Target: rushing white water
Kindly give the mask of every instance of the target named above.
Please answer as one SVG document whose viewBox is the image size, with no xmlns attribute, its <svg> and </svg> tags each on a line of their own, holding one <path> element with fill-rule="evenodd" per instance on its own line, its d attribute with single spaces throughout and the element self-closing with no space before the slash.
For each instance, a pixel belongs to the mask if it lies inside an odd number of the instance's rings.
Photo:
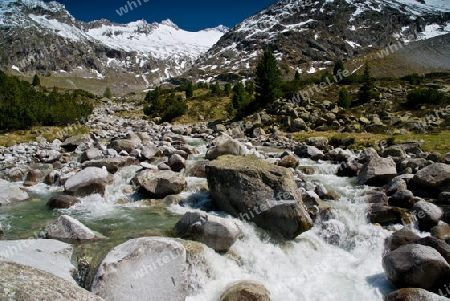
<svg viewBox="0 0 450 301">
<path fill-rule="evenodd" d="M 294 240 L 281 244 L 273 241 L 262 231 L 253 225 L 245 223 L 242 235 L 231 249 L 233 256 L 216 254 L 211 248 L 205 251 L 207 266 L 196 266 L 196 272 L 201 289 L 194 292 L 187 300 L 194 301 L 218 300 L 229 285 L 237 281 L 250 280 L 262 283 L 271 293 L 272 300 L 328 300 L 383 300 L 383 295 L 394 289 L 383 273 L 382 260 L 385 239 L 392 233 L 382 228 L 369 224 L 366 217 L 367 206 L 363 196 L 368 188 L 356 185 L 355 181 L 347 178 L 339 178 L 333 174 L 338 166 L 325 162 L 316 163 L 310 160 L 302 160 L 300 165 L 313 167 L 318 171 L 308 179 L 320 181 L 326 188 L 335 190 L 341 197 L 338 201 L 329 201 L 334 218 L 325 222 L 317 221 L 312 229 L 300 235 Z M 198 203 L 193 202 L 190 207 L 172 206 L 172 211 L 178 215 L 190 210 L 198 210 Z"/>
</svg>

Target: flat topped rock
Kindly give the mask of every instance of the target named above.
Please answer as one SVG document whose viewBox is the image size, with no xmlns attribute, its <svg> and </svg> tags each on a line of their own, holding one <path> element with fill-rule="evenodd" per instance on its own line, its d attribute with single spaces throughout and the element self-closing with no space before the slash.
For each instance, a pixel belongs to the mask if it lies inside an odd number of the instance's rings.
<svg viewBox="0 0 450 301">
<path fill-rule="evenodd" d="M 76 301 L 80 300 L 87 301 L 102 301 L 103 299 L 80 287 L 76 284 L 41 270 L 14 262 L 4 261 L 0 258 L 0 300 L 11 300 L 32 301 L 41 300 L 64 301 Z M 7 293 L 6 299 L 1 298 Z"/>
<path fill-rule="evenodd" d="M 29 199 L 29 197 L 28 193 L 20 189 L 20 188 L 13 184 L 5 180 L 1 179 L 0 180 L 0 206 L 7 205 L 15 202 L 24 201 Z"/>
</svg>

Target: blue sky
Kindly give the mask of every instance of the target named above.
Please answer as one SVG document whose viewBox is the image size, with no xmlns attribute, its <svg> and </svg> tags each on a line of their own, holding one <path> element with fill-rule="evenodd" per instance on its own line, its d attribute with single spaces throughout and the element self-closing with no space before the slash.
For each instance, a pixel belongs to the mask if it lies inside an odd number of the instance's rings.
<svg viewBox="0 0 450 301">
<path fill-rule="evenodd" d="M 88 21 L 105 18 L 118 23 L 126 23 L 137 20 L 144 19 L 151 23 L 155 21 L 160 22 L 161 20 L 170 19 L 181 28 L 190 31 L 195 31 L 207 28 L 215 27 L 221 24 L 231 28 L 246 18 L 276 2 L 276 0 L 230 0 L 226 1 L 204 0 L 189 1 L 175 0 L 168 0 L 164 1 L 156 0 L 140 0 L 141 6 L 137 0 L 57 0 L 61 3 L 64 4 L 70 13 L 77 19 L 84 21 Z M 127 5 L 128 13 L 123 13 L 121 16 L 115 11 Z M 134 1 L 138 7 L 132 6 L 134 10 L 129 9 L 128 1 Z"/>
</svg>

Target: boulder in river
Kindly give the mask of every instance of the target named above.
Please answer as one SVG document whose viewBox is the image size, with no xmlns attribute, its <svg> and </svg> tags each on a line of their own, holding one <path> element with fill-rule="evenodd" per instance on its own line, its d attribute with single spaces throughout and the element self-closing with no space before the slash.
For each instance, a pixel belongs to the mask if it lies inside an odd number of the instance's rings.
<svg viewBox="0 0 450 301">
<path fill-rule="evenodd" d="M 51 239 L 68 240 L 80 240 L 85 241 L 103 238 L 103 236 L 93 231 L 87 227 L 79 221 L 72 217 L 67 215 L 62 215 L 52 224 L 47 227 L 47 231 L 46 236 Z"/>
<path fill-rule="evenodd" d="M 442 163 L 435 163 L 418 171 L 412 180 L 413 184 L 415 184 L 413 188 L 417 186 L 426 191 L 437 196 L 441 192 L 446 191 L 450 191 L 450 165 Z"/>
<path fill-rule="evenodd" d="M 52 239 L 26 239 L 22 240 L 12 240 L 0 241 L 0 259 L 2 258 L 9 261 L 29 266 L 49 273 L 76 284 L 73 276 L 76 270 L 71 261 L 72 260 L 73 248 L 71 245 Z M 0 281 L 3 274 L 0 274 Z"/>
<path fill-rule="evenodd" d="M 395 285 L 400 288 L 404 288 L 413 287 L 422 288 L 427 290 L 434 289 L 449 280 L 450 274 L 450 266 L 438 251 L 430 247 L 416 244 L 407 244 L 389 253 L 383 257 L 383 267 L 389 280 Z"/>
<path fill-rule="evenodd" d="M 142 301 L 144 296 L 150 300 L 167 301 L 184 301 L 188 293 L 188 284 L 186 256 L 186 250 L 181 244 L 172 239 L 157 237 L 144 237 L 130 240 L 116 247 L 109 252 L 100 264 L 95 275 L 91 288 L 91 291 L 107 300 L 114 301 Z"/>
<path fill-rule="evenodd" d="M 419 288 L 403 288 L 389 294 L 385 297 L 384 301 L 447 301 L 450 299 L 443 297 L 447 295 L 438 295 L 423 289 Z"/>
<path fill-rule="evenodd" d="M 373 186 L 382 186 L 390 182 L 397 174 L 396 165 L 392 158 L 383 158 L 374 156 L 367 161 L 362 168 L 358 176 L 358 183 Z"/>
<path fill-rule="evenodd" d="M 236 219 L 223 218 L 202 212 L 188 212 L 176 223 L 175 228 L 177 233 L 181 238 L 194 240 L 203 243 L 218 252 L 226 252 L 237 239 L 241 232 L 241 225 Z"/>
<path fill-rule="evenodd" d="M 61 145 L 61 147 L 70 152 L 75 151 L 79 145 L 84 144 L 88 144 L 91 142 L 90 135 L 88 134 L 80 134 L 82 135 L 78 135 L 67 138 Z"/>
<path fill-rule="evenodd" d="M 221 156 L 226 155 L 247 155 L 248 151 L 245 145 L 238 141 L 225 134 L 221 134 L 221 135 L 212 141 L 210 146 L 205 156 L 206 159 L 212 160 L 216 159 Z"/>
<path fill-rule="evenodd" d="M 424 200 L 422 200 L 414 204 L 413 208 L 413 212 L 418 222 L 419 229 L 423 231 L 428 231 L 432 228 L 437 225 L 444 214 L 441 208 L 435 205 Z"/>
<path fill-rule="evenodd" d="M 0 286 L 2 290 L 0 293 L 1 300 L 19 300 L 24 301 L 47 300 L 76 301 L 80 300 L 87 301 L 101 301 L 105 300 L 80 287 L 75 283 L 61 278 L 39 269 L 17 263 L 6 261 L 0 259 Z"/>
<path fill-rule="evenodd" d="M 29 194 L 24 191 L 15 185 L 5 180 L 1 179 L 0 180 L 0 206 L 10 204 L 15 202 L 24 201 L 29 199 Z"/>
<path fill-rule="evenodd" d="M 185 179 L 181 174 L 168 170 L 161 170 L 157 171 L 151 170 L 143 170 L 136 175 L 132 181 L 135 185 L 139 187 L 139 191 L 144 194 L 148 194 L 150 197 L 155 198 L 161 199 L 169 195 L 175 195 L 180 193 L 187 187 L 187 183 Z"/>
<path fill-rule="evenodd" d="M 388 250 L 393 251 L 404 245 L 408 244 L 413 243 L 419 239 L 420 239 L 420 237 L 407 227 L 405 227 L 400 230 L 393 233 L 390 238 L 387 239 L 387 246 Z"/>
<path fill-rule="evenodd" d="M 229 286 L 224 293 L 220 296 L 220 301 L 270 301 L 270 293 L 264 285 L 256 282 L 250 281 L 240 281 Z"/>
<path fill-rule="evenodd" d="M 112 173 L 116 173 L 120 167 L 122 167 L 134 165 L 138 165 L 139 161 L 131 157 L 124 156 L 124 157 L 105 158 L 88 161 L 86 161 L 82 164 L 83 168 L 92 167 L 96 167 L 101 168 L 105 167 L 108 172 Z"/>
<path fill-rule="evenodd" d="M 216 207 L 246 221 L 252 222 L 263 228 L 280 234 L 287 239 L 293 239 L 301 233 L 310 229 L 313 223 L 302 201 L 301 194 L 295 182 L 293 173 L 288 169 L 270 164 L 254 156 L 234 156 L 228 155 L 206 164 L 206 174 L 211 196 Z"/>
<path fill-rule="evenodd" d="M 76 204 L 81 202 L 79 199 L 73 196 L 67 195 L 58 195 L 50 198 L 48 202 L 47 201 L 47 206 L 52 209 L 62 209 L 69 208 L 75 205 Z"/>
<path fill-rule="evenodd" d="M 104 194 L 107 185 L 113 183 L 113 176 L 105 169 L 94 167 L 87 167 L 87 168 L 79 172 L 72 176 L 65 182 L 64 186 L 67 193 L 79 196 L 83 196 L 97 193 Z"/>
</svg>

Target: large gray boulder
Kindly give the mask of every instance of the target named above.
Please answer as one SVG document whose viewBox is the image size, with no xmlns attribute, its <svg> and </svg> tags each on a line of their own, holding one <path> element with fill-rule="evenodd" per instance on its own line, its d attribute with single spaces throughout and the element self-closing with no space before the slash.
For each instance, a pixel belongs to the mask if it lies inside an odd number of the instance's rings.
<svg viewBox="0 0 450 301">
<path fill-rule="evenodd" d="M 225 134 L 221 134 L 221 135 L 212 141 L 210 146 L 205 156 L 206 159 L 212 160 L 216 159 L 220 156 L 227 155 L 247 155 L 248 151 L 245 145 L 238 141 Z"/>
<path fill-rule="evenodd" d="M 41 300 L 64 301 L 102 301 L 103 299 L 80 287 L 71 281 L 66 280 L 39 269 L 13 262 L 0 260 L 0 289 L 1 287 L 0 296 L 0 300 L 11 300 L 32 301 Z"/>
<path fill-rule="evenodd" d="M 121 301 L 125 300 L 132 301 L 148 300 L 169 301 L 184 301 L 188 293 L 188 284 L 186 256 L 186 251 L 183 245 L 169 238 L 153 237 L 144 237 L 142 238 L 130 240 L 116 247 L 109 252 L 100 264 L 95 275 L 91 288 L 91 291 L 109 301 Z"/>
<path fill-rule="evenodd" d="M 450 266 L 440 254 L 434 249 L 430 247 L 416 244 L 407 244 L 389 253 L 383 257 L 383 267 L 389 280 L 395 285 L 400 288 L 415 287 L 429 290 L 434 288 L 450 277 Z"/>
<path fill-rule="evenodd" d="M 105 169 L 94 167 L 87 167 L 87 168 L 79 172 L 72 176 L 65 182 L 64 186 L 66 192 L 73 195 L 82 196 L 98 193 L 100 194 L 104 194 L 107 185 L 113 183 L 113 176 Z"/>
<path fill-rule="evenodd" d="M 442 163 L 435 163 L 418 171 L 412 180 L 413 184 L 428 192 L 436 195 L 444 191 L 450 191 L 450 165 Z"/>
<path fill-rule="evenodd" d="M 46 236 L 51 239 L 68 240 L 83 240 L 81 241 L 93 240 L 103 238 L 101 235 L 93 231 L 87 227 L 79 221 L 72 217 L 67 215 L 62 215 L 53 223 L 47 227 L 47 231 Z"/>
<path fill-rule="evenodd" d="M 8 260 L 8 261 L 33 267 L 64 279 L 74 284 L 76 283 L 72 276 L 76 273 L 76 269 L 70 260 L 72 260 L 73 248 L 71 245 L 52 239 L 27 239 L 25 240 L 16 240 L 0 241 L 0 259 Z M 2 274 L 0 274 L 1 279 Z"/>
<path fill-rule="evenodd" d="M 444 213 L 441 208 L 435 205 L 424 200 L 422 200 L 414 204 L 413 208 L 413 212 L 418 222 L 419 229 L 423 231 L 428 231 L 432 228 L 438 224 Z"/>
<path fill-rule="evenodd" d="M 28 193 L 22 190 L 14 184 L 10 183 L 6 180 L 0 179 L 0 206 L 7 205 L 16 202 L 24 201 L 29 199 L 29 197 Z"/>
<path fill-rule="evenodd" d="M 443 296 L 447 295 L 446 294 L 444 289 L 443 293 L 444 295 L 439 295 L 435 294 L 423 289 L 419 288 L 402 288 L 390 294 L 385 297 L 384 301 L 448 301 L 449 299 Z"/>
<path fill-rule="evenodd" d="M 202 212 L 188 212 L 176 223 L 175 228 L 177 233 L 181 238 L 193 240 L 203 243 L 218 252 L 228 251 L 231 246 L 237 239 L 241 232 L 241 223 L 234 219 L 224 218 Z"/>
<path fill-rule="evenodd" d="M 187 187 L 187 183 L 185 179 L 181 174 L 168 170 L 161 170 L 157 171 L 153 170 L 144 170 L 140 172 L 133 178 L 132 183 L 137 186 L 138 186 L 140 193 L 148 195 L 153 198 L 161 199 L 169 195 L 175 195 L 180 193 Z"/>
<path fill-rule="evenodd" d="M 205 170 L 211 196 L 216 207 L 246 221 L 252 222 L 263 228 L 280 234 L 286 238 L 293 239 L 301 233 L 311 228 L 313 223 L 302 201 L 301 194 L 296 185 L 293 174 L 290 170 L 283 167 L 273 165 L 259 159 L 255 156 L 222 156 L 218 160 L 208 163 Z"/>
<path fill-rule="evenodd" d="M 392 158 L 373 157 L 365 163 L 360 172 L 357 179 L 359 184 L 364 184 L 372 186 L 382 186 L 390 182 L 397 174 L 396 165 Z"/>
</svg>

